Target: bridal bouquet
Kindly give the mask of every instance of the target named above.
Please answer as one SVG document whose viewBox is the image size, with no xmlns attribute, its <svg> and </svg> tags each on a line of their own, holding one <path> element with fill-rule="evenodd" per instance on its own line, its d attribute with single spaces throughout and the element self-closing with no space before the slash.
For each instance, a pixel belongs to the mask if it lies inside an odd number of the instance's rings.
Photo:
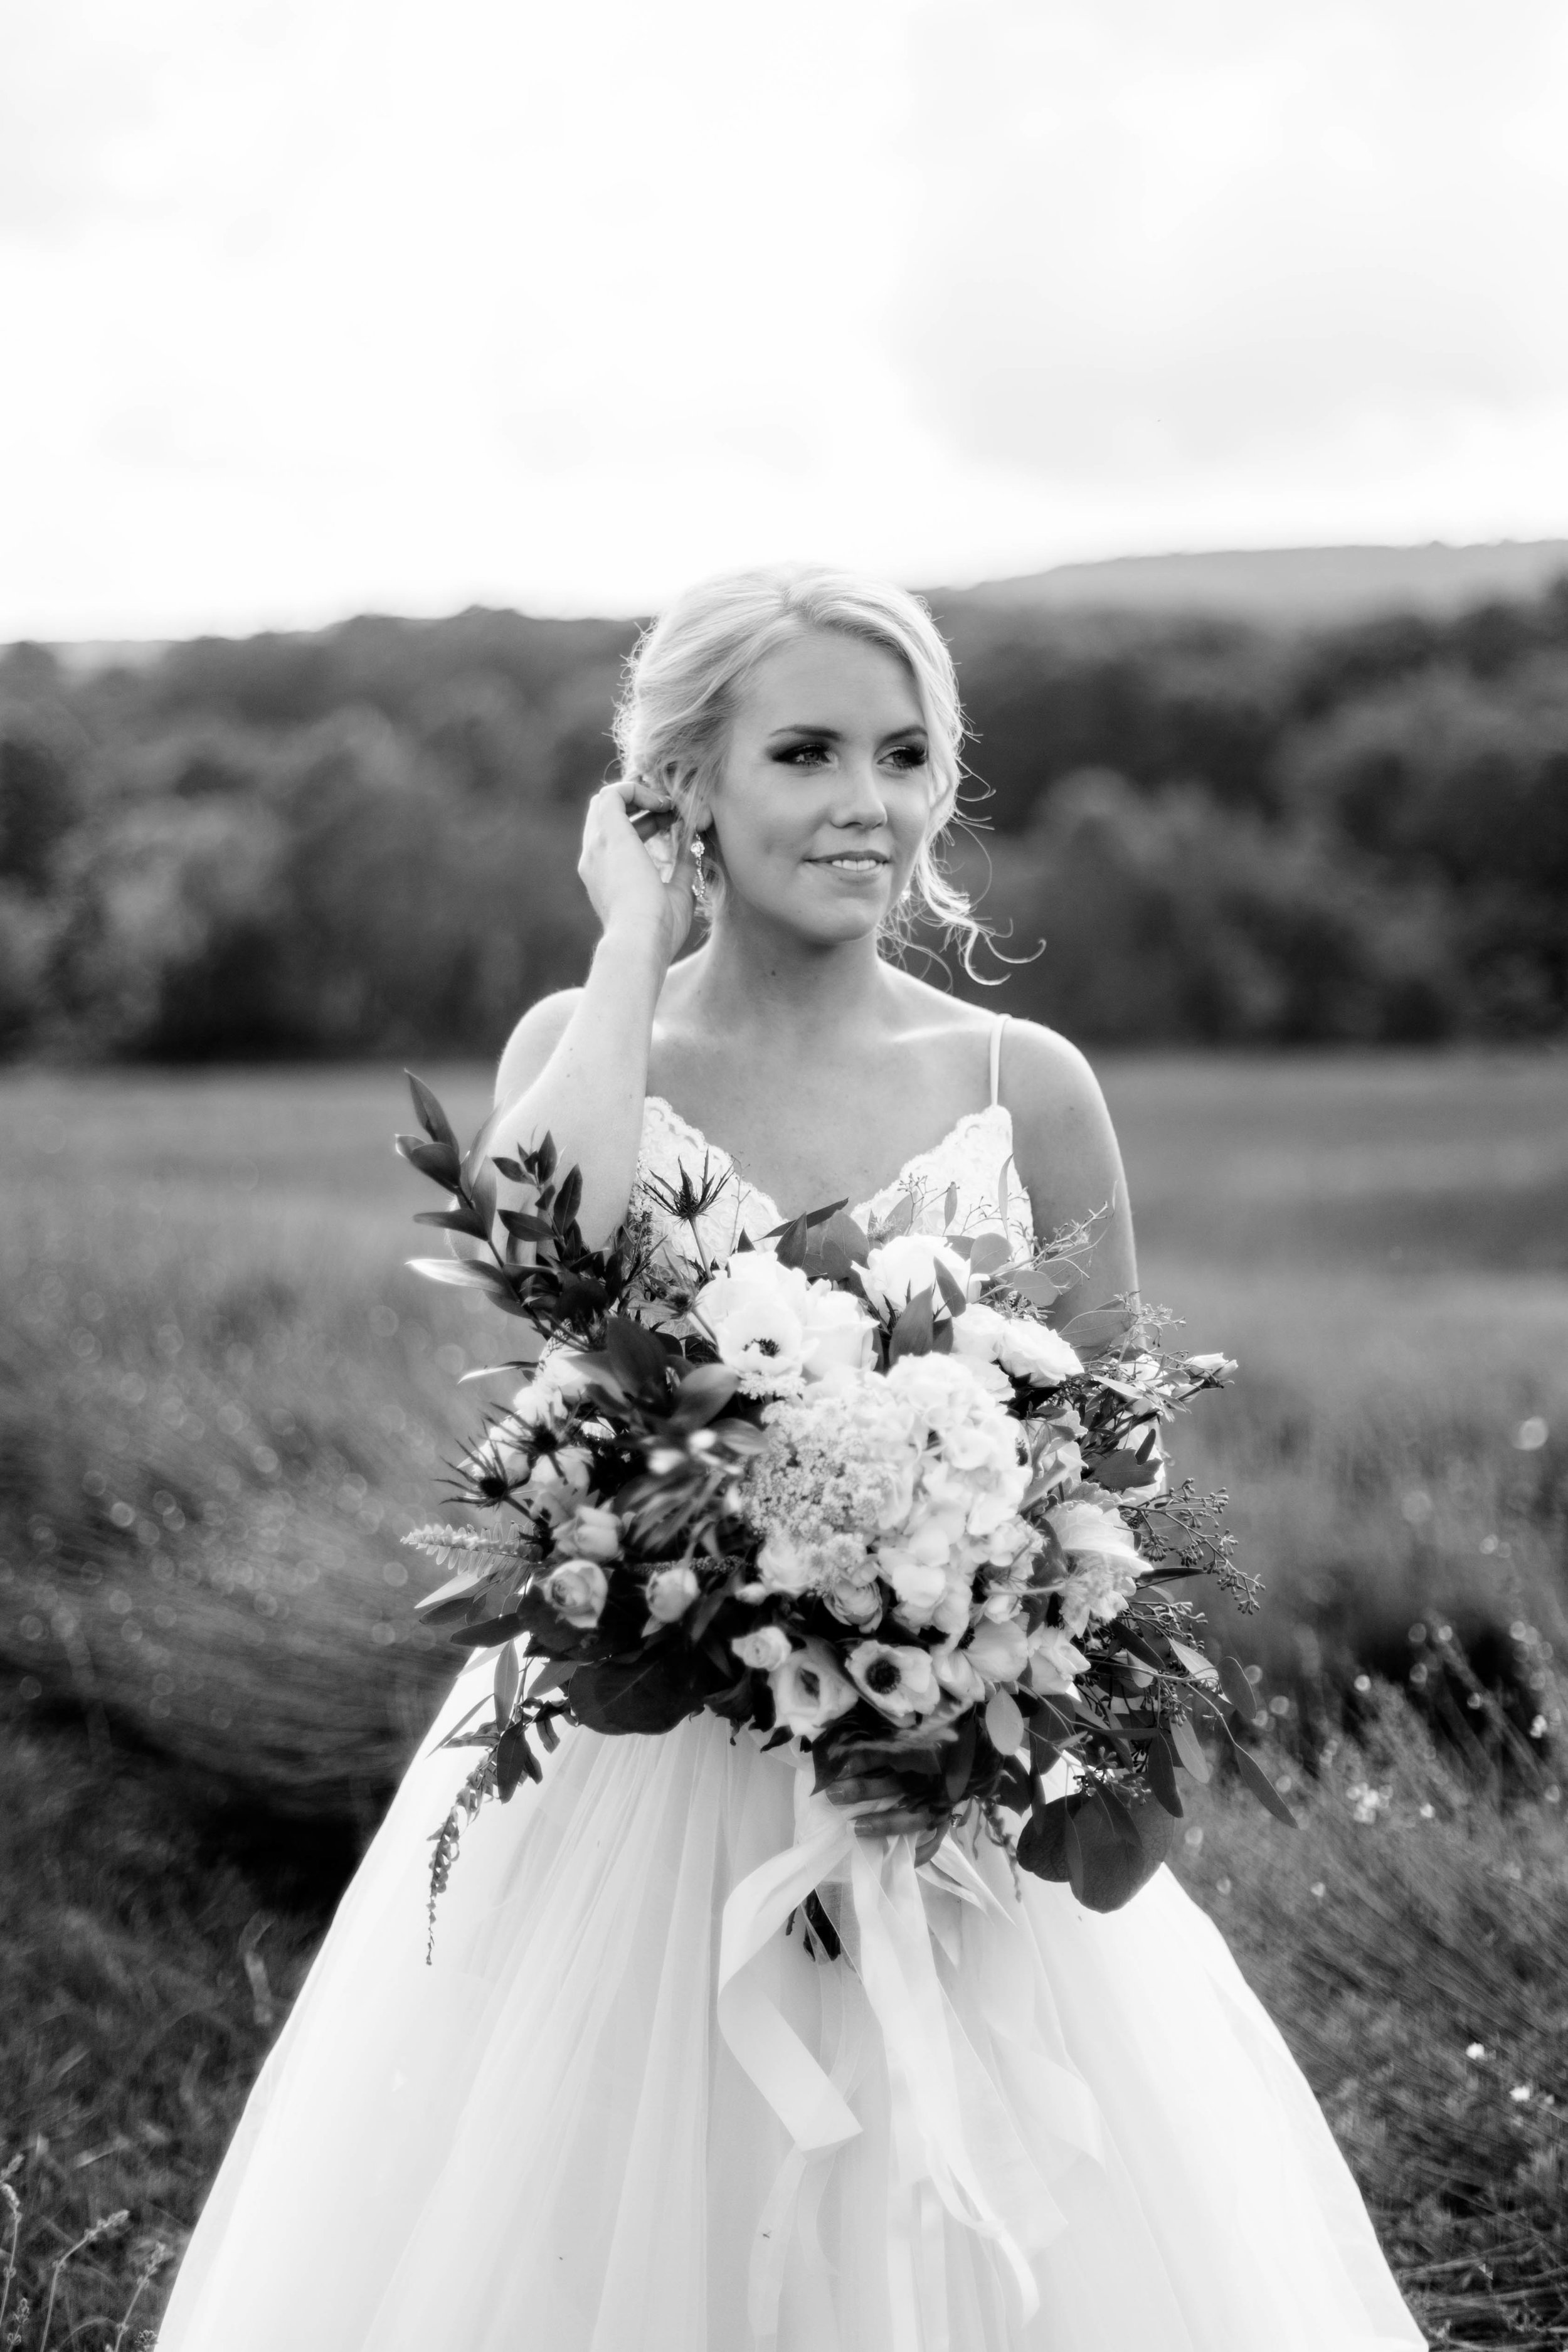
<svg viewBox="0 0 1568 2352">
<path fill-rule="evenodd" d="M 452 1574 L 417 1609 L 459 1647 L 497 1652 L 493 1692 L 449 1738 L 481 1753 L 434 1846 L 432 1907 L 450 1872 L 463 1824 L 491 1792 L 507 1801 L 569 1719 L 603 1734 L 661 1734 L 704 1707 L 775 1744 L 805 1742 L 818 1790 L 866 1807 L 866 1833 L 910 1832 L 926 1853 L 958 1817 L 976 1817 L 1025 1870 L 1068 1883 L 1086 1906 L 1108 1911 L 1127 1901 L 1163 1859 L 1182 1809 L 1177 1773 L 1209 1777 L 1197 1723 L 1250 1722 L 1258 1702 L 1239 1664 L 1211 1664 L 1184 1581 L 1208 1574 L 1246 1609 L 1255 1602 L 1219 1524 L 1224 1499 L 1170 1486 L 1159 1433 L 1173 1413 L 1235 1370 L 1222 1356 L 1178 1354 L 1164 1318 L 1119 1305 L 1054 1329 L 1046 1315 L 1070 1278 L 1082 1232 L 1020 1257 L 1000 1230 L 917 1232 L 915 1196 L 865 1231 L 837 1202 L 794 1220 L 719 1262 L 706 1255 L 700 1225 L 731 1179 L 693 1171 L 658 1202 L 678 1249 L 637 1202 L 605 1250 L 586 1249 L 576 1221 L 581 1175 L 559 1172 L 551 1139 L 511 1159 L 464 1155 L 435 1097 L 412 1080 L 423 1132 L 398 1148 L 450 1198 L 421 1220 L 466 1236 L 475 1255 L 414 1261 L 432 1279 L 478 1288 L 545 1342 L 538 1360 L 493 1369 L 528 1377 L 461 1465 L 456 1497 L 480 1524 L 427 1526 L 406 1538 Z M 1240 1775 L 1272 1812 L 1291 1817 L 1255 1759 L 1236 1745 Z M 1044 1777 L 1063 1756 L 1073 1759 L 1068 1792 L 1047 1799 Z M 494 1171 L 522 1190 L 526 1209 L 498 1207 Z M 808 1904 L 808 1926 L 833 1950 L 830 1924 Z"/>
</svg>

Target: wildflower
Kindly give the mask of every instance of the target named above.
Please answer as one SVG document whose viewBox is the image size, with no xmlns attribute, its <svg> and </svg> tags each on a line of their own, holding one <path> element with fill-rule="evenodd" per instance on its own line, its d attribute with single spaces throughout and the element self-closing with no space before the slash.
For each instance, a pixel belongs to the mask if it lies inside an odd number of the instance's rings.
<svg viewBox="0 0 1568 2352">
<path fill-rule="evenodd" d="M 769 1674 L 776 1722 L 798 1737 L 812 1738 L 829 1722 L 847 1712 L 857 1702 L 858 1691 L 840 1671 L 830 1649 L 820 1641 L 808 1641 Z"/>
<path fill-rule="evenodd" d="M 730 1647 L 744 1665 L 754 1671 L 771 1672 L 784 1663 L 791 1654 L 792 1645 L 786 1633 L 778 1625 L 763 1625 L 744 1635 L 732 1639 Z"/>
<path fill-rule="evenodd" d="M 1510 2093 L 1510 2100 L 1517 2105 L 1528 2104 L 1533 2096 L 1532 2086 L 1527 2083 L 1512 2086 Z"/>
<path fill-rule="evenodd" d="M 1483 2062 L 1488 2056 L 1486 2046 L 1478 2040 L 1468 2044 L 1465 2053 L 1468 2059 L 1473 2062 Z"/>
<path fill-rule="evenodd" d="M 922 1648 L 865 1641 L 850 1651 L 845 1662 L 852 1680 L 878 1709 L 895 1722 L 905 1722 L 930 1712 L 941 1697 L 941 1687 L 934 1672 L 931 1654 Z"/>
<path fill-rule="evenodd" d="M 542 1588 L 552 1607 L 572 1625 L 584 1629 L 596 1625 L 607 1598 L 608 1585 L 604 1569 L 598 1562 L 585 1559 L 569 1559 L 560 1563 L 542 1580 Z"/>
</svg>

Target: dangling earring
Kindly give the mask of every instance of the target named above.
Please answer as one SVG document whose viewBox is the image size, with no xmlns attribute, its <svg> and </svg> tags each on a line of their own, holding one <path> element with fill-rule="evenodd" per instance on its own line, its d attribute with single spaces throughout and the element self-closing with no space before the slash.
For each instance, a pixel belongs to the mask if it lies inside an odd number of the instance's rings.
<svg viewBox="0 0 1568 2352">
<path fill-rule="evenodd" d="M 701 835 L 693 835 L 691 845 L 691 855 L 694 867 L 693 885 L 693 896 L 697 904 L 705 909 L 708 906 L 710 892 L 704 863 L 706 846 Z"/>
</svg>

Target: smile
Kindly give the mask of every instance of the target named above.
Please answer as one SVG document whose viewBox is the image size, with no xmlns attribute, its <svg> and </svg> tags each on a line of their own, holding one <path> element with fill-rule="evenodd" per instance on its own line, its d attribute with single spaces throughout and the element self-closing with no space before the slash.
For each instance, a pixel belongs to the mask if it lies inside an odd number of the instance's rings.
<svg viewBox="0 0 1568 2352">
<path fill-rule="evenodd" d="M 805 861 L 842 872 L 858 874 L 867 874 L 878 872 L 890 862 L 886 856 L 873 853 L 845 853 L 827 857 L 811 859 Z"/>
</svg>

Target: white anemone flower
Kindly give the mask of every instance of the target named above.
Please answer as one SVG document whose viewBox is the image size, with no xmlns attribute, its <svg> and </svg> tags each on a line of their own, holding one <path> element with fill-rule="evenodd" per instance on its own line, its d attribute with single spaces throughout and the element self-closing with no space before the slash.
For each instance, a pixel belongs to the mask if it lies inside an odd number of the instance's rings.
<svg viewBox="0 0 1568 2352">
<path fill-rule="evenodd" d="M 832 1651 L 821 1641 L 811 1640 L 791 1653 L 788 1658 L 769 1674 L 776 1722 L 796 1736 L 810 1738 L 857 1703 L 858 1691 L 840 1671 Z"/>
<path fill-rule="evenodd" d="M 864 1641 L 848 1653 L 844 1664 L 856 1685 L 879 1710 L 894 1722 L 907 1722 L 931 1712 L 941 1700 L 942 1688 L 934 1673 L 931 1653 L 920 1647 Z"/>
</svg>

